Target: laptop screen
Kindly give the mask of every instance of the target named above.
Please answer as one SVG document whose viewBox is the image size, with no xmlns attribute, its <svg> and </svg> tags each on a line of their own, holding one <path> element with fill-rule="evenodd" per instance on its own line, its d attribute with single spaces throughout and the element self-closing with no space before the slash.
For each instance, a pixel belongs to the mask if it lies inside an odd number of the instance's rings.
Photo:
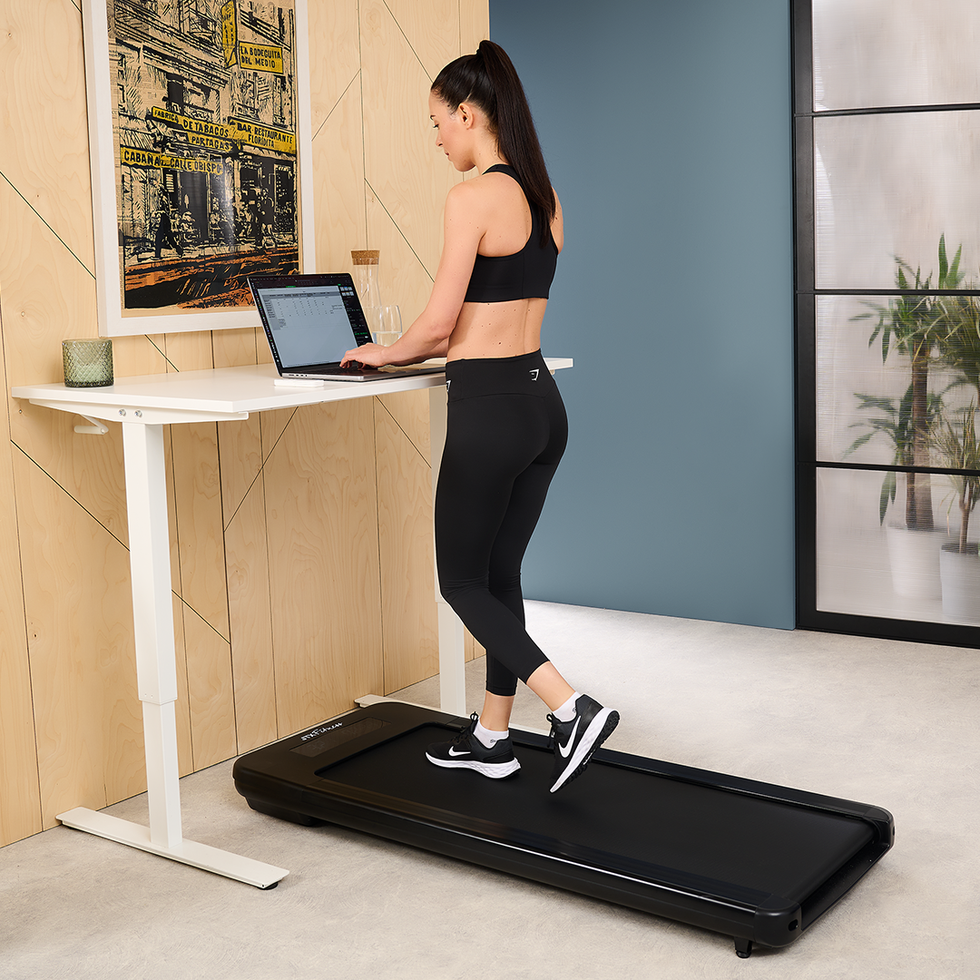
<svg viewBox="0 0 980 980">
<path fill-rule="evenodd" d="M 367 341 L 370 337 L 353 284 L 348 276 L 326 276 L 312 275 L 276 280 L 253 278 L 250 282 L 272 348 L 282 370 L 338 363 L 349 349 Z"/>
</svg>

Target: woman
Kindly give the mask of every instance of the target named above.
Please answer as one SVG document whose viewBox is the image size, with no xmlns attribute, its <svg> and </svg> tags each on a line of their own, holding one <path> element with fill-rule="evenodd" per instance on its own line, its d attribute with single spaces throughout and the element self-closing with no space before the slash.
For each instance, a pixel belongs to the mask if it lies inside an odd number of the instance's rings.
<svg viewBox="0 0 980 980">
<path fill-rule="evenodd" d="M 443 251 L 428 305 L 402 337 L 389 348 L 370 343 L 347 352 L 345 362 L 375 366 L 411 364 L 434 356 L 447 356 L 448 424 L 435 502 L 436 550 L 441 592 L 487 653 L 487 684 L 483 712 L 471 716 L 471 725 L 450 742 L 430 745 L 426 757 L 437 766 L 471 769 L 495 779 L 518 771 L 508 724 L 519 678 L 549 706 L 556 760 L 550 788 L 553 793 L 581 773 L 592 754 L 618 724 L 618 714 L 574 690 L 526 633 L 520 579 L 521 562 L 567 440 L 567 422 L 561 396 L 540 354 L 540 330 L 563 237 L 562 211 L 548 176 L 522 85 L 508 56 L 498 45 L 484 40 L 475 54 L 457 59 L 441 71 L 430 89 L 429 108 L 439 146 L 459 172 L 478 169 L 480 175 L 451 188 L 445 206 Z"/>
</svg>

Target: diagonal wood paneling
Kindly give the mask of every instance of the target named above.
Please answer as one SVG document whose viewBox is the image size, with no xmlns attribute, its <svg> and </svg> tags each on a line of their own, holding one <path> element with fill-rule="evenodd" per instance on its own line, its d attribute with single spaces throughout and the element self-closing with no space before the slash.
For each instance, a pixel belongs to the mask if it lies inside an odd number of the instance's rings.
<svg viewBox="0 0 980 980">
<path fill-rule="evenodd" d="M 316 723 L 350 707 L 352 698 L 382 690 L 382 659 L 373 407 L 373 398 L 302 408 L 287 428 L 265 466 L 276 686 L 280 731 L 282 735 Z"/>
<path fill-rule="evenodd" d="M 335 272 L 351 269 L 350 249 L 365 247 L 366 225 L 363 182 L 364 178 L 361 100 L 361 87 L 356 79 L 343 93 L 316 130 L 314 141 L 314 194 L 317 219 L 316 252 L 318 271 Z"/>
<path fill-rule="evenodd" d="M 243 421 L 218 423 L 217 428 L 220 466 L 221 496 L 223 515 L 223 526 L 227 528 L 260 474 L 263 459 L 262 444 L 261 415 L 253 415 Z"/>
<path fill-rule="evenodd" d="M 360 44 L 358 20 L 358 0 L 332 0 L 326 3 L 313 1 L 308 7 L 311 70 L 310 82 L 312 129 L 314 135 L 318 134 L 323 123 L 334 110 L 351 85 L 359 87 L 360 57 Z"/>
<path fill-rule="evenodd" d="M 414 0 L 385 0 L 385 4 L 398 28 L 423 68 L 430 83 L 444 66 L 465 51 L 460 52 L 460 0 L 433 0 L 423 5 Z"/>
<path fill-rule="evenodd" d="M 429 532 L 427 399 L 405 396 L 326 409 L 262 414 L 243 423 L 172 427 L 166 438 L 178 689 L 179 771 L 186 773 L 341 711 L 359 694 L 383 691 L 382 620 L 389 645 L 387 684 L 408 683 L 435 669 L 429 627 L 432 571 L 410 543 Z M 72 417 L 6 398 L 8 437 L 0 462 L 0 846 L 52 824 L 54 813 L 74 805 L 102 806 L 144 789 L 140 708 L 136 701 L 121 438 L 117 425 L 104 437 L 76 436 Z M 422 308 L 439 257 L 442 202 L 456 175 L 435 148 L 424 105 L 431 76 L 486 33 L 487 0 L 318 0 L 309 4 L 318 269 L 347 270 L 351 248 L 381 247 L 386 293 L 410 318 Z M 97 335 L 81 16 L 75 0 L 0 4 L 0 51 L 6 72 L 0 98 L 0 332 L 6 385 L 61 380 L 60 340 Z M 272 361 L 261 332 L 250 330 L 119 338 L 113 344 L 118 377 Z"/>
<path fill-rule="evenodd" d="M 24 605 L 20 568 L 21 552 L 17 525 L 13 475 L 12 446 L 7 439 L 0 439 L 0 845 L 35 833 L 41 829 L 41 808 L 37 764 L 37 754 Z M 3 432 L 9 431 L 8 406 L 3 400 Z M 0 362 L 0 384 L 6 385 L 4 366 Z"/>
<path fill-rule="evenodd" d="M 213 626 L 185 602 L 182 611 L 184 640 L 186 651 L 188 705 L 190 712 L 193 767 L 198 770 L 225 760 L 237 753 L 230 642 L 214 630 Z"/>
<path fill-rule="evenodd" d="M 227 597 L 218 454 L 217 427 L 215 423 L 172 425 L 175 510 L 177 518 L 177 537 L 179 544 L 179 579 L 175 586 L 177 592 L 220 636 L 228 638 Z"/>
<path fill-rule="evenodd" d="M 379 278 L 382 303 L 399 305 L 406 330 L 424 309 L 431 291 L 433 280 L 412 246 L 370 188 L 366 188 L 368 230 L 368 242 L 380 251 Z"/>
<path fill-rule="evenodd" d="M 385 694 L 399 690 L 421 677 L 426 677 L 438 672 L 438 627 L 434 595 L 431 471 L 413 444 L 388 411 L 379 406 L 376 416 L 378 491 L 378 533 L 381 563 L 381 581 Z"/>
<path fill-rule="evenodd" d="M 430 466 L 431 445 L 429 427 L 429 391 L 424 390 L 377 397 L 380 404 L 410 441 L 426 465 Z"/>
<path fill-rule="evenodd" d="M 20 538 L 25 559 L 23 573 L 44 827 L 53 826 L 55 813 L 78 804 L 98 808 L 144 789 L 142 723 L 136 684 L 128 551 L 83 511 L 25 456 L 17 453 L 14 462 Z"/>
<path fill-rule="evenodd" d="M 272 592 L 270 582 L 264 479 L 260 474 L 227 526 L 225 537 L 226 548 L 236 725 L 239 752 L 243 752 L 275 740 L 279 733 L 275 697 L 269 694 L 275 691 L 275 669 L 272 628 Z"/>
<path fill-rule="evenodd" d="M 74 3 L 39 0 L 35 2 L 5 2 L 0 9 L 0 61 L 3 65 L 3 100 L 10 114 L 10 132 L 0 142 L 0 171 L 86 268 L 94 269 L 86 103 L 80 7 Z"/>
<path fill-rule="evenodd" d="M 361 16 L 365 135 L 364 140 L 365 180 L 424 267 L 434 276 L 441 245 L 441 213 L 446 194 L 456 179 L 455 172 L 436 149 L 426 104 L 431 80 L 383 0 L 361 0 Z"/>
</svg>

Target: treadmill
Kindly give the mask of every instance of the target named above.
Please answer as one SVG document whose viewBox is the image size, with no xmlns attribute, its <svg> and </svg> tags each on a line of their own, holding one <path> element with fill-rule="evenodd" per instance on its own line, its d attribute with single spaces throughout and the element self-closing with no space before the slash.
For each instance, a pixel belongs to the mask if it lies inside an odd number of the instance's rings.
<svg viewBox="0 0 980 980">
<path fill-rule="evenodd" d="M 379 701 L 239 757 L 232 772 L 237 790 L 255 811 L 304 825 L 332 823 L 731 936 L 739 957 L 749 957 L 754 944 L 775 948 L 790 945 L 858 882 L 894 843 L 894 819 L 885 809 L 603 749 L 595 751 L 587 774 L 554 794 L 548 792 L 553 756 L 544 735 L 510 729 L 522 770 L 508 779 L 492 780 L 472 771 L 438 768 L 424 759 L 428 743 L 449 739 L 470 720 L 404 702 Z"/>
</svg>

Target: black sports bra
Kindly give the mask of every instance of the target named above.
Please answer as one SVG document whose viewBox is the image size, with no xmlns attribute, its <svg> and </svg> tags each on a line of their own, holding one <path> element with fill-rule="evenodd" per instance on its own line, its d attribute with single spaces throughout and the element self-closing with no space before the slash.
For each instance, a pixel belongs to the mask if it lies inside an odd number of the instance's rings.
<svg viewBox="0 0 980 980">
<path fill-rule="evenodd" d="M 525 245 L 519 252 L 503 256 L 487 256 L 477 254 L 464 301 L 490 303 L 532 298 L 548 298 L 557 263 L 558 249 L 549 229 L 546 245 L 541 246 L 541 222 L 544 216 L 537 207 L 531 206 L 532 224 L 530 235 Z M 520 183 L 515 170 L 509 165 L 501 164 L 490 167 L 485 173 L 502 172 Z"/>
</svg>

